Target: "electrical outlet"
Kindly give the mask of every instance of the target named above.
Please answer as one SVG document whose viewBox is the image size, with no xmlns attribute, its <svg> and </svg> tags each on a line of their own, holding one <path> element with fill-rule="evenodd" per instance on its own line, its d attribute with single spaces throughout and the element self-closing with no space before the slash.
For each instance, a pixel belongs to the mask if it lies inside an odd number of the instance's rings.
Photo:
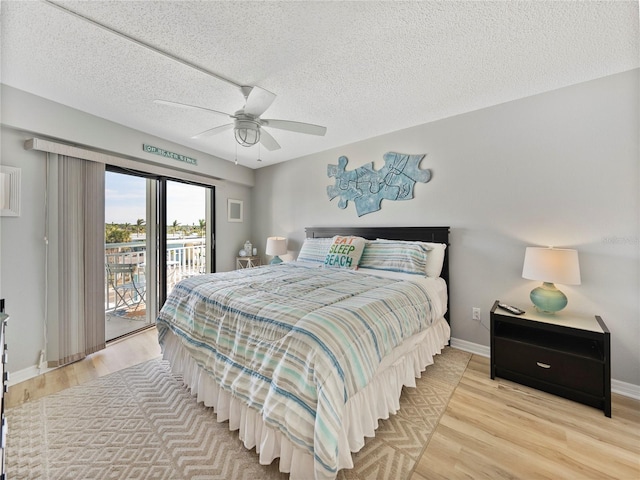
<svg viewBox="0 0 640 480">
<path fill-rule="evenodd" d="M 481 321 L 481 309 L 477 307 L 473 307 L 472 312 L 472 320 L 477 321 Z"/>
</svg>

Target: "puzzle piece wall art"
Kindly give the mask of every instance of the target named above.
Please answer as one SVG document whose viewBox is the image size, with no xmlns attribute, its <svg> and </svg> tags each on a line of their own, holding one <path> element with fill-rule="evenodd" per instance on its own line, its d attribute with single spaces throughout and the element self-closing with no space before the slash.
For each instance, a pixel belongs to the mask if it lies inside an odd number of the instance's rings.
<svg viewBox="0 0 640 480">
<path fill-rule="evenodd" d="M 337 165 L 328 164 L 327 175 L 336 179 L 335 185 L 326 187 L 329 200 L 341 196 L 337 206 L 342 209 L 346 208 L 350 199 L 355 203 L 357 215 L 360 216 L 380 210 L 382 200 L 408 200 L 413 198 L 413 189 L 416 182 L 427 183 L 431 178 L 431 171 L 427 169 L 419 169 L 419 163 L 427 154 L 417 155 L 409 155 L 392 152 L 388 152 L 383 157 L 386 164 L 379 171 L 375 170 L 371 162 L 351 171 L 345 171 L 349 159 L 344 156 L 339 157 Z"/>
</svg>

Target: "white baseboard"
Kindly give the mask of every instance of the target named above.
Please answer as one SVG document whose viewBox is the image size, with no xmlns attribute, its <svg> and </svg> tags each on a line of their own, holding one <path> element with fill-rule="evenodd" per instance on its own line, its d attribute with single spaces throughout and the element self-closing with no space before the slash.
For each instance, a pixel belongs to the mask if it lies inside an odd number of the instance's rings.
<svg viewBox="0 0 640 480">
<path fill-rule="evenodd" d="M 611 392 L 638 400 L 640 400 L 640 385 L 637 385 L 613 379 L 611 381 Z M 489 358 L 490 356 L 490 347 L 454 338 L 451 338 L 451 346 L 458 349 Z"/>
<path fill-rule="evenodd" d="M 611 382 L 611 387 L 612 393 L 618 394 L 638 400 L 640 400 L 640 386 L 629 383 L 623 382 L 618 380 L 612 379 Z"/>
<path fill-rule="evenodd" d="M 451 337 L 451 345 L 452 347 L 488 358 L 490 357 L 490 347 L 458 339 Z"/>
<path fill-rule="evenodd" d="M 55 368 L 43 368 L 41 369 L 36 366 L 32 366 L 26 368 L 19 371 L 13 372 L 9 371 L 9 377 L 8 386 L 10 387 L 14 385 L 38 376 L 54 369 Z"/>
</svg>

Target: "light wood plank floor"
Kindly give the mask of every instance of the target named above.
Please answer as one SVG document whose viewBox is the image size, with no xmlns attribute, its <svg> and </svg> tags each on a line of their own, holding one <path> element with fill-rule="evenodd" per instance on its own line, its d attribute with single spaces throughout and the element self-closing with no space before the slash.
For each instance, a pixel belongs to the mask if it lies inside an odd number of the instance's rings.
<svg viewBox="0 0 640 480">
<path fill-rule="evenodd" d="M 26 401 L 33 400 L 123 369 L 146 361 L 161 355 L 160 349 L 157 338 L 157 331 L 155 326 L 141 332 L 110 343 L 107 348 L 90 355 L 82 360 L 74 363 L 48 372 L 44 374 L 21 383 L 11 386 L 5 398 L 7 408 L 18 405 Z"/>
<path fill-rule="evenodd" d="M 640 401 L 613 394 L 612 418 L 605 417 L 602 411 L 501 379 L 490 380 L 489 359 L 474 354 L 410 480 L 459 479 L 611 479 L 640 480 Z"/>
<path fill-rule="evenodd" d="M 490 380 L 488 359 L 474 355 L 441 420 L 415 468 L 410 480 L 456 479 L 603 479 L 640 480 L 640 401 L 613 394 L 612 418 L 607 418 L 598 410 L 504 380 Z M 11 406 L 47 395 L 145 361 L 160 355 L 155 327 L 117 342 L 79 362 L 11 387 L 8 392 L 7 405 Z"/>
</svg>

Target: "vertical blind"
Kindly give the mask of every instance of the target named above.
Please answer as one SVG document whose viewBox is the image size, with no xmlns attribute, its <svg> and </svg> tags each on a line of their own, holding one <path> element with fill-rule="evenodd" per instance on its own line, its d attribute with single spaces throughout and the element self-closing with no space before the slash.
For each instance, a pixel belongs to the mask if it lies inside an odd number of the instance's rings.
<svg viewBox="0 0 640 480">
<path fill-rule="evenodd" d="M 104 164 L 56 154 L 47 153 L 47 245 L 47 299 L 48 367 L 55 367 L 76 361 L 105 347 L 104 286 Z"/>
</svg>

